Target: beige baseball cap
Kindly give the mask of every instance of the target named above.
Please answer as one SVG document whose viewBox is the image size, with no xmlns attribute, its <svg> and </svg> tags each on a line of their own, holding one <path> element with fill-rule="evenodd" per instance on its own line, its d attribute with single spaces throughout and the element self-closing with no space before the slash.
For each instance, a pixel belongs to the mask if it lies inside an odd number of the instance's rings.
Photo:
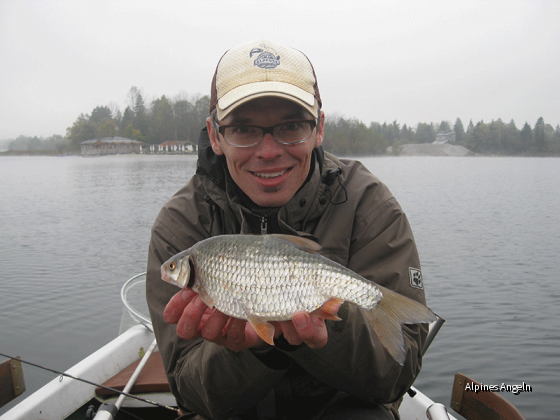
<svg viewBox="0 0 560 420">
<path fill-rule="evenodd" d="M 259 40 L 250 42 L 231 49 L 224 54 L 218 64 L 212 83 L 210 103 L 210 112 L 216 107 L 218 120 L 222 120 L 236 107 L 250 100 L 264 96 L 274 96 L 281 97 L 294 101 L 306 109 L 314 116 L 318 118 L 321 101 L 316 76 L 312 65 L 308 58 L 301 52 L 269 40 Z"/>
</svg>

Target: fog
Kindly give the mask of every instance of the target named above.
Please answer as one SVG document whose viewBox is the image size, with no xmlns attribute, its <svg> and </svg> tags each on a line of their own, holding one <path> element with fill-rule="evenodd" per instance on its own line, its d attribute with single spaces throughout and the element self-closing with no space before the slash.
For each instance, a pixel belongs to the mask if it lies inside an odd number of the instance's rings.
<svg viewBox="0 0 560 420">
<path fill-rule="evenodd" d="M 414 127 L 418 123 L 462 120 L 466 127 L 469 121 L 514 120 L 519 128 L 527 121 L 532 127 L 540 116 L 555 127 L 560 123 L 560 83 L 558 79 L 560 55 L 558 50 L 560 3 L 555 1 L 504 0 L 459 2 L 427 1 L 315 1 L 224 0 L 151 2 L 143 1 L 1 0 L 0 5 L 0 139 L 30 136 L 63 135 L 81 113 L 88 114 L 97 106 L 110 106 L 124 111 L 130 87 L 136 86 L 142 90 L 147 102 L 163 95 L 207 95 L 217 62 L 226 49 L 253 39 L 269 38 L 301 50 L 307 54 L 315 68 L 326 113 L 359 119 L 365 123 L 394 121 Z"/>
</svg>

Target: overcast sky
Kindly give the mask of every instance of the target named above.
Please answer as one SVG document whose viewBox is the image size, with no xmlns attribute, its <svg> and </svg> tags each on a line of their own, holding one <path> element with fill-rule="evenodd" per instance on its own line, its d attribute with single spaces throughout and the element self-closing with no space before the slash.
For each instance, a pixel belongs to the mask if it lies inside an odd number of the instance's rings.
<svg viewBox="0 0 560 420">
<path fill-rule="evenodd" d="M 88 114 L 97 106 L 116 105 L 124 112 L 131 85 L 140 88 L 147 101 L 163 96 L 209 94 L 211 80 L 218 60 L 227 49 L 253 39 L 269 38 L 301 50 L 307 54 L 315 67 L 325 112 L 359 119 L 365 123 L 397 121 L 415 127 L 418 122 L 454 122 L 459 116 L 466 127 L 469 121 L 514 120 L 519 129 L 527 121 L 532 127 L 540 116 L 555 127 L 560 121 L 560 0 L 435 1 L 359 0 L 238 0 L 158 1 L 0 0 L 0 140 L 20 135 L 49 137 L 54 134 L 63 135 L 81 113 Z"/>
</svg>

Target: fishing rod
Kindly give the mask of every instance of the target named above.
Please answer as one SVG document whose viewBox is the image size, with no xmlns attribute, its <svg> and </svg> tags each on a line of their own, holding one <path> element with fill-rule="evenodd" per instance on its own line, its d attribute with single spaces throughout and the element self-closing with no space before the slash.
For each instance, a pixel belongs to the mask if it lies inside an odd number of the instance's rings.
<svg viewBox="0 0 560 420">
<path fill-rule="evenodd" d="M 177 412 L 180 411 L 176 408 L 172 407 L 144 398 L 136 396 L 125 391 L 122 391 L 109 387 L 81 378 L 74 376 L 64 372 L 59 371 L 37 364 L 24 360 L 19 357 L 15 357 L 0 353 L 0 355 L 9 359 L 13 359 L 18 360 L 22 363 L 42 369 L 56 374 L 62 377 L 66 377 L 104 389 L 112 392 L 150 404 L 156 406 Z"/>
</svg>

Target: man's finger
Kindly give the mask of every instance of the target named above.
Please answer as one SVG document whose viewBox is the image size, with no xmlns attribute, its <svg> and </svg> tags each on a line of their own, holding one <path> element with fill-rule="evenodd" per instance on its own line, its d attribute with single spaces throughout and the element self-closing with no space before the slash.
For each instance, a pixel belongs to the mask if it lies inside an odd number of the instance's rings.
<svg viewBox="0 0 560 420">
<path fill-rule="evenodd" d="M 223 337 L 223 331 L 230 317 L 215 309 L 207 318 L 204 323 L 200 331 L 202 337 L 209 341 L 215 341 Z"/>
<path fill-rule="evenodd" d="M 328 334 L 324 320 L 320 318 L 311 315 L 305 312 L 297 312 L 292 318 L 293 324 L 300 338 L 311 348 L 320 348 L 326 345 L 328 338 Z"/>
<path fill-rule="evenodd" d="M 236 351 L 240 351 L 245 350 L 248 346 L 246 340 L 246 336 L 245 327 L 247 322 L 245 320 L 234 318 L 233 317 L 230 321 L 226 330 L 226 339 L 223 345 L 231 350 Z"/>
<path fill-rule="evenodd" d="M 186 340 L 190 340 L 199 336 L 199 326 L 203 315 L 208 307 L 204 303 L 198 295 L 197 295 L 185 307 L 177 325 L 177 332 L 178 336 Z"/>
<path fill-rule="evenodd" d="M 167 323 L 176 324 L 179 320 L 187 304 L 191 302 L 197 294 L 190 289 L 182 289 L 172 297 L 166 306 L 163 313 L 164 319 Z"/>
<path fill-rule="evenodd" d="M 303 341 L 295 327 L 293 321 L 282 321 L 278 323 L 280 326 L 282 334 L 287 342 L 292 345 L 296 346 L 301 345 Z"/>
</svg>

